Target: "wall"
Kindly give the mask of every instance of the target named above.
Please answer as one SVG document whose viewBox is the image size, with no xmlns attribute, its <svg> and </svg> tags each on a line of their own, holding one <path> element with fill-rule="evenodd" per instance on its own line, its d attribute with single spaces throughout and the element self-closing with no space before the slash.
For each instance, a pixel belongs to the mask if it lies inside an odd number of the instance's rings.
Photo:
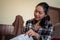
<svg viewBox="0 0 60 40">
<path fill-rule="evenodd" d="M 19 15 L 23 16 L 24 21 L 26 22 L 26 20 L 33 18 L 34 7 L 39 3 L 42 2 L 46 2 L 51 6 L 55 7 L 60 8 L 60 0 L 0 0 L 0 24 L 10 24 L 11 25 L 15 19 L 16 14 L 17 15 Z"/>
</svg>

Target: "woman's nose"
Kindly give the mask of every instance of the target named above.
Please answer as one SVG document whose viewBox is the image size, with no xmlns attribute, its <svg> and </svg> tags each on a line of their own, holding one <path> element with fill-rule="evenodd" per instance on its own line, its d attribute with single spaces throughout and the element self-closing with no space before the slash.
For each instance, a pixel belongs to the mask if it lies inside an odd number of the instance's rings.
<svg viewBox="0 0 60 40">
<path fill-rule="evenodd" d="M 36 15 L 37 16 L 40 14 L 37 12 Z"/>
</svg>

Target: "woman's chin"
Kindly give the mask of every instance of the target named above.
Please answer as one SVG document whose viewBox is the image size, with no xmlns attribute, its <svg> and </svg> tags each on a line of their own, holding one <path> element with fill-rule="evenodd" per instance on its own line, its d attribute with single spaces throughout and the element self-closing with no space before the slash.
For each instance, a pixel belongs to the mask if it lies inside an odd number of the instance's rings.
<svg viewBox="0 0 60 40">
<path fill-rule="evenodd" d="M 36 18 L 35 18 L 35 20 L 41 20 Z"/>
</svg>

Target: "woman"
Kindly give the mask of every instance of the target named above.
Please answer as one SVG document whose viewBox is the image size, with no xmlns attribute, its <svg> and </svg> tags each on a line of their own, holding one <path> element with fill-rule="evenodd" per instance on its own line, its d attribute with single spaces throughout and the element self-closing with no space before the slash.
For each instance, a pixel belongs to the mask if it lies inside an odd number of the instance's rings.
<svg viewBox="0 0 60 40">
<path fill-rule="evenodd" d="M 34 18 L 30 20 L 29 19 L 26 23 L 26 28 L 25 29 L 26 35 L 32 36 L 34 40 L 51 40 L 51 36 L 53 29 L 52 25 L 50 21 L 50 16 L 48 15 L 49 5 L 47 3 L 43 2 L 41 3 L 39 3 L 35 8 L 34 14 Z"/>
</svg>

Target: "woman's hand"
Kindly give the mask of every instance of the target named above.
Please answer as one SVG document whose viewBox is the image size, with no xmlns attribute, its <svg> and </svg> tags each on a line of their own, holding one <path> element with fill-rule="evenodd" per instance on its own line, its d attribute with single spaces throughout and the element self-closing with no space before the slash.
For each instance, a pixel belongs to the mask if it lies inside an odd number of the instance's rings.
<svg viewBox="0 0 60 40">
<path fill-rule="evenodd" d="M 39 38 L 39 34 L 35 32 L 31 29 L 27 32 L 26 31 L 26 35 L 33 36 L 37 38 L 38 39 Z"/>
</svg>

